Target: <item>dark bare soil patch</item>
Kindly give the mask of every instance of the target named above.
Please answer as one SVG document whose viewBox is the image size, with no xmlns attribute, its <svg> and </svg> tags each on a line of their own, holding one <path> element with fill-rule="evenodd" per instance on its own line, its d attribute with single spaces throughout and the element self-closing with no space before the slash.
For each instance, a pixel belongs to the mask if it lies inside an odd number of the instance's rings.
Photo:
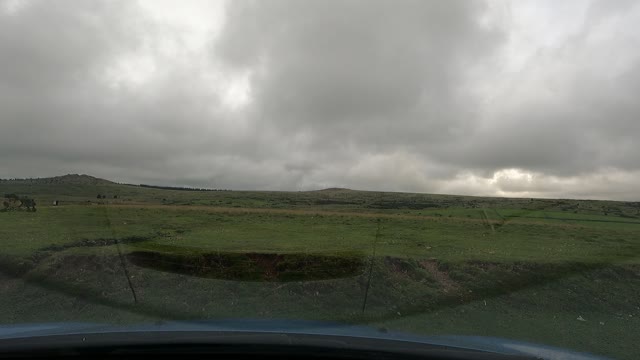
<svg viewBox="0 0 640 360">
<path fill-rule="evenodd" d="M 424 260 L 419 262 L 420 266 L 431 274 L 434 278 L 441 286 L 444 293 L 450 293 L 459 290 L 459 285 L 449 277 L 448 271 L 442 271 L 439 269 L 437 261 L 433 260 Z"/>
<path fill-rule="evenodd" d="M 127 255 L 128 260 L 136 266 L 162 271 L 200 277 L 240 281 L 275 281 L 279 282 L 294 281 L 307 281 L 351 277 L 361 275 L 364 269 L 364 259 L 356 255 L 335 255 L 297 254 L 249 253 L 168 253 L 149 251 L 136 251 Z"/>
</svg>

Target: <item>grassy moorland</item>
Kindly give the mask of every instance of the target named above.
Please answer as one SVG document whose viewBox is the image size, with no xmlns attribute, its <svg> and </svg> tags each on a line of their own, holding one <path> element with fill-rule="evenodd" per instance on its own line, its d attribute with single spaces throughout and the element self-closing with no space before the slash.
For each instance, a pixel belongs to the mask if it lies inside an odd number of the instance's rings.
<svg viewBox="0 0 640 360">
<path fill-rule="evenodd" d="M 15 211 L 0 212 L 0 323 L 62 321 L 137 322 L 141 321 L 233 318 L 287 318 L 343 321 L 427 334 L 454 334 L 500 336 L 560 346 L 621 358 L 635 358 L 640 351 L 636 341 L 640 319 L 640 203 L 606 201 L 484 198 L 461 196 L 353 191 L 344 189 L 296 192 L 192 191 L 125 185 L 85 176 L 68 176 L 44 179 L 0 181 L 0 193 L 32 197 L 37 203 L 37 212 Z"/>
</svg>

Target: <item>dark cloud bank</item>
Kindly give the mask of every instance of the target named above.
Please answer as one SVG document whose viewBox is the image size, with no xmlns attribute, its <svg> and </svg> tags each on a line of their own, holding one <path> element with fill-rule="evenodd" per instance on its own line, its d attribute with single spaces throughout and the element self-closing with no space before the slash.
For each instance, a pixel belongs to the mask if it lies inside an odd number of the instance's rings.
<svg viewBox="0 0 640 360">
<path fill-rule="evenodd" d="M 596 1 L 589 4 L 578 29 L 548 46 L 539 46 L 516 67 L 513 51 L 525 45 L 495 2 L 466 1 L 233 1 L 226 4 L 223 26 L 196 50 L 185 45 L 177 25 L 152 19 L 134 2 L 26 2 L 19 6 L 7 1 L 0 5 L 0 178 L 86 173 L 119 181 L 242 189 L 299 190 L 335 186 L 363 189 L 490 195 L 607 198 L 633 200 L 640 199 L 640 101 L 640 53 L 632 25 L 640 19 L 639 5 Z M 244 100 L 231 107 L 225 99 L 225 85 L 242 84 Z"/>
</svg>

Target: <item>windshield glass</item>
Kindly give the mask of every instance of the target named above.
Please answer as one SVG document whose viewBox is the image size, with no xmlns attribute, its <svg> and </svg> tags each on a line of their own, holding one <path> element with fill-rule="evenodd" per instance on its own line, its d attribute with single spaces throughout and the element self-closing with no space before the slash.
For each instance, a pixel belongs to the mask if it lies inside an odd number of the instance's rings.
<svg viewBox="0 0 640 360">
<path fill-rule="evenodd" d="M 65 325 L 83 323 L 126 326 L 188 320 L 224 321 L 247 320 L 312 321 L 371 327 L 379 332 L 462 339 L 499 338 L 624 359 L 638 358 L 640 325 L 640 120 L 640 34 L 640 3 L 624 1 L 155 1 L 64 1 L 0 0 L 0 326 L 5 332 L 30 324 Z"/>
</svg>

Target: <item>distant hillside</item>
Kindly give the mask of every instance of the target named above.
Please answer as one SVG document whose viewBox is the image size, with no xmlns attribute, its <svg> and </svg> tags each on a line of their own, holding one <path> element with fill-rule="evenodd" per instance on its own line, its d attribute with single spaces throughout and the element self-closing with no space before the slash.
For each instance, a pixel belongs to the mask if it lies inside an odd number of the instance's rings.
<svg viewBox="0 0 640 360">
<path fill-rule="evenodd" d="M 416 193 L 361 191 L 334 187 L 315 191 L 230 191 L 226 190 L 208 191 L 201 189 L 165 186 L 121 184 L 87 175 L 74 174 L 41 179 L 17 179 L 0 181 L 0 195 L 8 199 L 6 208 L 12 206 L 7 196 L 32 199 L 38 204 L 38 214 L 45 208 L 55 206 L 62 207 L 70 205 L 136 205 L 143 204 L 155 206 L 175 205 L 188 206 L 207 206 L 219 208 L 255 208 L 288 210 L 364 212 L 369 213 L 389 213 L 416 216 L 467 218 L 482 222 L 496 221 L 500 224 L 513 218 L 525 218 L 534 221 L 551 220 L 572 223 L 581 222 L 640 224 L 640 202 L 627 202 L 557 199 L 509 198 L 462 196 Z M 0 197 L 0 206 L 4 202 Z"/>
<path fill-rule="evenodd" d="M 353 191 L 352 189 L 336 187 L 331 187 L 333 188 L 327 188 L 319 190 L 316 191 L 324 192 L 328 192 L 345 191 Z"/>
<path fill-rule="evenodd" d="M 80 185 L 111 185 L 116 183 L 111 181 L 83 174 L 67 174 L 67 175 L 43 178 L 12 179 L 0 179 L 1 182 L 13 184 L 32 184 L 36 185 L 45 184 Z"/>
<path fill-rule="evenodd" d="M 145 188 L 149 188 L 166 190 L 187 191 L 223 191 L 223 190 L 217 189 L 202 188 L 188 187 L 170 186 L 154 185 L 145 184 L 141 184 L 138 186 Z M 229 190 L 224 190 L 225 191 L 231 191 Z"/>
</svg>

